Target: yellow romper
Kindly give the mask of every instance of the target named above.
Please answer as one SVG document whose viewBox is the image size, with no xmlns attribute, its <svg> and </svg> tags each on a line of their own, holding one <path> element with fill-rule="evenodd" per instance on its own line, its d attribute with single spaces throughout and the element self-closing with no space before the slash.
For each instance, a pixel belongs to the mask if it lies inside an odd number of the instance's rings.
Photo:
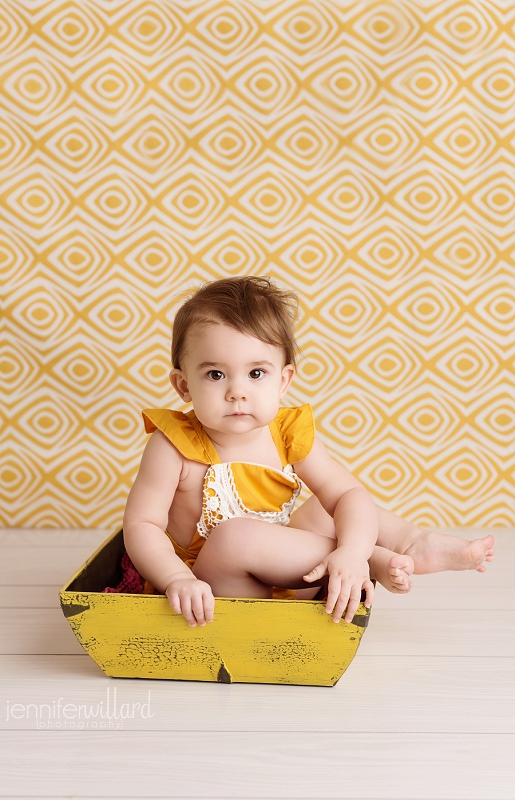
<svg viewBox="0 0 515 800">
<path fill-rule="evenodd" d="M 214 445 L 191 409 L 188 413 L 166 409 L 148 409 L 142 412 L 147 434 L 159 429 L 185 458 L 208 465 L 203 484 L 203 508 L 193 539 L 187 549 L 177 543 L 167 531 L 176 553 L 190 569 L 193 565 L 211 530 L 223 521 L 235 517 L 248 517 L 287 526 L 297 497 L 303 485 L 291 466 L 307 456 L 314 442 L 315 430 L 312 409 L 308 403 L 296 408 L 280 408 L 276 418 L 268 425 L 283 467 L 282 471 L 265 465 L 246 462 L 221 462 Z M 273 599 L 295 599 L 297 590 L 273 587 Z M 153 587 L 146 581 L 144 593 L 154 593 Z"/>
</svg>

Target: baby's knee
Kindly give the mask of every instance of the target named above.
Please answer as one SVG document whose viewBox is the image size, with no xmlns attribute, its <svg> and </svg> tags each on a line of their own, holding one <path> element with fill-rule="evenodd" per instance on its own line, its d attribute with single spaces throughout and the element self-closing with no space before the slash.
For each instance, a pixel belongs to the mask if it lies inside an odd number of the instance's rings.
<svg viewBox="0 0 515 800">
<path fill-rule="evenodd" d="M 237 520 L 231 519 L 219 524 L 212 529 L 192 568 L 193 573 L 196 577 L 209 582 L 210 577 L 221 572 L 230 572 L 235 568 L 239 568 L 245 559 L 245 544 L 241 525 L 236 525 Z"/>
<path fill-rule="evenodd" d="M 225 557 L 230 558 L 235 555 L 245 542 L 245 536 L 249 531 L 249 520 L 237 518 L 232 518 L 219 523 L 216 527 L 212 529 L 201 552 L 205 550 L 207 552 L 221 554 Z"/>
</svg>

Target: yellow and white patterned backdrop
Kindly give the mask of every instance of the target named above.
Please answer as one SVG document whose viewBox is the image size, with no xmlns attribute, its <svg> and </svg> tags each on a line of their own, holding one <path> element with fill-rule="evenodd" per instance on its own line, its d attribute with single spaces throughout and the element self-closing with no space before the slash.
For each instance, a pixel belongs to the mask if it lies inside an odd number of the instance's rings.
<svg viewBox="0 0 515 800">
<path fill-rule="evenodd" d="M 299 292 L 302 312 L 298 332 L 304 358 L 286 404 L 312 403 L 321 436 L 333 454 L 364 482 L 378 502 L 423 525 L 514 526 L 515 407 L 515 5 L 504 0 L 335 1 L 94 0 L 0 0 L 0 272 L 2 281 L 0 482 L 3 496 L 0 524 L 22 526 L 109 526 L 118 524 L 144 443 L 140 409 L 149 406 L 180 406 L 168 384 L 170 325 L 180 295 L 207 279 L 244 274 L 268 275 Z"/>
</svg>

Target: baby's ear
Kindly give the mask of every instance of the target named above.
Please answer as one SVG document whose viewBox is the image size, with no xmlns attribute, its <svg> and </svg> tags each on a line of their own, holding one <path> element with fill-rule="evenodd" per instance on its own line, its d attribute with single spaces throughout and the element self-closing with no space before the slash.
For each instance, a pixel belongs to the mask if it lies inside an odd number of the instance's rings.
<svg viewBox="0 0 515 800">
<path fill-rule="evenodd" d="M 288 364 L 282 369 L 281 392 L 281 398 L 286 393 L 292 381 L 295 374 L 295 368 L 292 364 Z"/>
<path fill-rule="evenodd" d="M 181 370 L 175 368 L 170 371 L 169 376 L 170 382 L 173 387 L 179 395 L 183 401 L 190 402 L 191 398 L 188 389 L 186 380 Z"/>
</svg>

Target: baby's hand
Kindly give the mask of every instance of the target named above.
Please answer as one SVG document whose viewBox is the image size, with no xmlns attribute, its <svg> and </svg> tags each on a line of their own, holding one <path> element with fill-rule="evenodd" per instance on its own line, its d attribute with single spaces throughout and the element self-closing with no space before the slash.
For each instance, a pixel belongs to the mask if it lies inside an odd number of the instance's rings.
<svg viewBox="0 0 515 800">
<path fill-rule="evenodd" d="M 168 584 L 165 592 L 171 607 L 176 613 L 183 614 L 190 627 L 196 626 L 197 622 L 201 626 L 213 621 L 215 600 L 210 585 L 199 579 L 179 576 Z"/>
<path fill-rule="evenodd" d="M 351 548 L 337 547 L 309 573 L 303 576 L 304 580 L 311 581 L 329 574 L 328 593 L 326 604 L 326 613 L 334 612 L 333 617 L 334 622 L 339 622 L 346 608 L 345 621 L 351 622 L 360 603 L 362 588 L 366 591 L 365 607 L 370 607 L 374 596 L 374 587 L 370 579 L 369 568 L 367 561 L 357 556 Z"/>
</svg>

